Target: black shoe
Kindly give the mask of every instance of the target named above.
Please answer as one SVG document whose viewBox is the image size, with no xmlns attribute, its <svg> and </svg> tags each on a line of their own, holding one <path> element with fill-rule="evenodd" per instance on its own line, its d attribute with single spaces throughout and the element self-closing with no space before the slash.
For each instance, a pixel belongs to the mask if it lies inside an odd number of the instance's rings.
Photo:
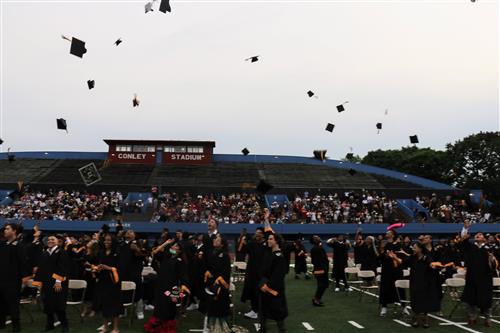
<svg viewBox="0 0 500 333">
<path fill-rule="evenodd" d="M 299 275 L 295 275 L 295 279 L 299 280 L 300 278 L 300 276 Z"/>
<path fill-rule="evenodd" d="M 43 332 L 48 332 L 54 330 L 55 327 L 52 325 L 53 326 L 48 325 L 46 326 L 45 327 L 45 328 L 40 331 Z"/>
<path fill-rule="evenodd" d="M 312 301 L 312 305 L 315 306 L 320 307 L 324 307 L 324 303 L 320 301 L 317 301 L 313 299 Z"/>
</svg>

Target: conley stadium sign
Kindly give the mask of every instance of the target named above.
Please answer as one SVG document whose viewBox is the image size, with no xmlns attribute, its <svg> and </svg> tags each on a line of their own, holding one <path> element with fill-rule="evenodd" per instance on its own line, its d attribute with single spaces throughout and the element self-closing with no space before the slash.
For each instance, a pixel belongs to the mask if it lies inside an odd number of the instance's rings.
<svg viewBox="0 0 500 333">
<path fill-rule="evenodd" d="M 169 155 L 171 160 L 191 161 L 199 161 L 203 160 L 205 156 L 200 154 L 175 154 L 177 153 Z"/>
<path fill-rule="evenodd" d="M 146 158 L 146 154 L 142 154 L 138 153 L 139 154 L 133 153 L 119 153 L 117 156 L 118 159 L 126 159 L 139 160 L 143 160 Z"/>
</svg>

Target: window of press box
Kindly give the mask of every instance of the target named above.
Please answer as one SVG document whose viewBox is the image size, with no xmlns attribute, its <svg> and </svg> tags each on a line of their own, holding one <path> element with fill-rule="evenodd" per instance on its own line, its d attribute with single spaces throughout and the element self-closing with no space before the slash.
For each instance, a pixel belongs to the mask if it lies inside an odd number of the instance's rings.
<svg viewBox="0 0 500 333">
<path fill-rule="evenodd" d="M 132 146 L 128 145 L 117 145 L 116 147 L 116 151 L 119 152 L 131 152 L 132 150 Z"/>
<path fill-rule="evenodd" d="M 185 153 L 186 151 L 186 147 L 182 146 L 165 146 L 164 148 L 164 152 L 171 153 Z"/>
<path fill-rule="evenodd" d="M 155 152 L 155 148 L 154 146 L 138 145 L 134 145 L 133 150 L 135 152 Z"/>
<path fill-rule="evenodd" d="M 203 153 L 203 147 L 187 147 L 187 152 L 190 153 Z"/>
</svg>

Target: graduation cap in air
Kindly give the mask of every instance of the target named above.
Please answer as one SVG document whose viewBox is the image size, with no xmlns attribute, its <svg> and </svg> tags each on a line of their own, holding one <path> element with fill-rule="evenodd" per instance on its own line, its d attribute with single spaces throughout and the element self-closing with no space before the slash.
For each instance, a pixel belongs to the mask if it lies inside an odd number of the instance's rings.
<svg viewBox="0 0 500 333">
<path fill-rule="evenodd" d="M 326 156 L 327 150 L 314 150 L 313 152 L 314 158 L 320 160 L 320 161 L 324 161 L 326 160 Z"/>
<path fill-rule="evenodd" d="M 246 59 L 244 60 L 246 61 L 250 60 L 252 64 L 253 63 L 256 62 L 260 59 L 258 59 L 259 55 L 255 56 L 253 56 Z"/>
<path fill-rule="evenodd" d="M 4 141 L 1 139 L 0 140 L 0 145 L 3 144 Z"/>
<path fill-rule="evenodd" d="M 139 106 L 140 101 L 138 100 L 137 95 L 138 94 L 134 94 L 133 103 L 133 107 L 135 107 Z"/>
<path fill-rule="evenodd" d="M 117 46 L 122 43 L 122 42 L 121 38 L 120 38 L 116 40 L 114 44 Z"/>
<path fill-rule="evenodd" d="M 345 102 L 339 105 L 336 106 L 337 110 L 339 113 L 345 111 L 345 109 L 344 105 L 350 102 L 346 101 Z"/>
<path fill-rule="evenodd" d="M 145 6 L 145 13 L 147 13 L 151 11 L 153 11 L 152 6 L 153 6 L 153 2 L 148 2 Z"/>
<path fill-rule="evenodd" d="M 268 192 L 275 187 L 268 183 L 266 181 L 261 179 L 258 184 L 256 188 L 257 191 L 264 194 Z"/>
<path fill-rule="evenodd" d="M 57 129 L 61 130 L 65 130 L 67 133 L 67 124 L 65 119 L 61 118 L 58 118 L 56 119 L 57 123 Z"/>
<path fill-rule="evenodd" d="M 357 171 L 351 168 L 352 169 L 349 169 L 348 173 L 352 176 L 354 176 L 357 172 Z"/>
<path fill-rule="evenodd" d="M 419 142 L 418 137 L 417 135 L 413 135 L 408 138 L 410 138 L 410 142 L 413 144 L 418 144 Z"/>
<path fill-rule="evenodd" d="M 377 134 L 379 134 L 379 133 L 382 128 L 382 123 L 377 123 L 376 126 L 377 130 Z"/>
<path fill-rule="evenodd" d="M 241 149 L 243 150 L 241 151 L 244 156 L 247 156 L 250 152 L 247 148 L 243 148 L 245 149 Z"/>
<path fill-rule="evenodd" d="M 70 54 L 72 54 L 78 57 L 83 58 L 83 53 L 84 55 L 87 51 L 87 49 L 85 47 L 85 42 L 73 37 L 70 41 L 71 41 Z M 69 38 L 64 36 L 61 37 L 64 39 L 69 40 Z"/>
<path fill-rule="evenodd" d="M 325 129 L 325 130 L 329 132 L 333 132 L 335 125 L 331 123 L 328 123 Z"/>
<path fill-rule="evenodd" d="M 349 160 L 353 159 L 354 155 L 353 153 L 347 153 L 345 158 L 348 160 Z"/>
<path fill-rule="evenodd" d="M 310 98 L 314 96 L 316 98 L 318 98 L 318 96 L 316 96 L 314 92 L 310 90 L 307 92 L 308 97 L 310 97 Z"/>
<path fill-rule="evenodd" d="M 170 0 L 161 0 L 160 7 L 159 6 L 159 11 L 165 13 L 168 11 L 169 12 L 171 12 Z"/>
<path fill-rule="evenodd" d="M 93 80 L 88 80 L 87 83 L 89 89 L 93 89 L 95 85 L 95 81 Z"/>
</svg>

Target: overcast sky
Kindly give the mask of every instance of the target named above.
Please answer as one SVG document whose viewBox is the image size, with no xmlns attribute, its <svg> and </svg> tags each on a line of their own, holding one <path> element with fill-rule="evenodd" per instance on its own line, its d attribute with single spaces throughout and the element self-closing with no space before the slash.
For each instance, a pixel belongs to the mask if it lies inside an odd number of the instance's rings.
<svg viewBox="0 0 500 333">
<path fill-rule="evenodd" d="M 172 13 L 144 12 L 145 1 L 105 1 L 26 2 L 2 0 L 2 96 L 1 138 L 5 141 L 3 151 L 10 147 L 15 151 L 40 150 L 103 151 L 108 148 L 101 139 L 157 139 L 216 140 L 216 153 L 238 153 L 245 146 L 253 153 L 310 156 L 313 149 L 327 149 L 331 158 L 341 158 L 353 147 L 353 153 L 363 155 L 369 150 L 398 148 L 409 144 L 408 135 L 418 134 L 422 147 L 443 149 L 446 144 L 473 133 L 499 130 L 499 5 L 497 0 L 398 1 L 288 2 L 279 1 L 231 2 L 211 1 L 172 1 Z M 70 43 L 61 39 L 61 33 L 84 40 L 88 51 L 82 59 L 69 54 Z M 55 129 L 58 116 L 68 120 L 69 134 Z M 338 114 L 334 106 L 347 100 L 346 112 Z M 329 121 L 336 125 L 333 135 L 323 130 Z M 142 102 L 138 108 L 131 107 L 134 92 Z M 90 78 L 96 81 L 96 88 L 89 91 L 85 82 Z M 245 57 L 261 55 L 257 63 L 244 62 Z M 383 122 L 383 131 L 377 136 L 376 122 Z M 319 98 L 307 98 L 307 90 L 313 90 Z M 123 43 L 116 48 L 113 42 L 122 37 Z"/>
</svg>

